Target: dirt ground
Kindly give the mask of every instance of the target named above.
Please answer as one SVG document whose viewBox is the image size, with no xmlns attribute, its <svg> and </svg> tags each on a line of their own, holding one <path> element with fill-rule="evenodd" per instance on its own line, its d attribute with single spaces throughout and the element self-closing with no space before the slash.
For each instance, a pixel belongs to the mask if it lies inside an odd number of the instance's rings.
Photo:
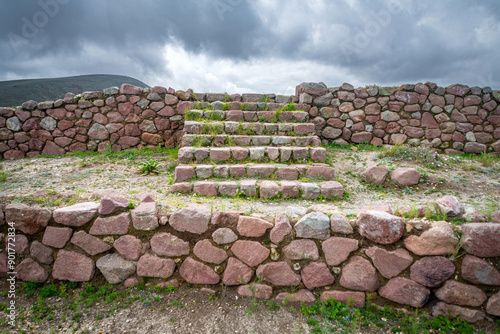
<svg viewBox="0 0 500 334">
<path fill-rule="evenodd" d="M 192 203 L 202 204 L 214 210 L 239 210 L 274 214 L 282 211 L 289 205 L 308 207 L 312 205 L 323 204 L 336 207 L 348 214 L 354 214 L 362 208 L 389 204 L 393 209 L 414 205 L 420 205 L 449 194 L 457 196 L 465 206 L 487 212 L 500 207 L 500 159 L 495 159 L 490 166 L 485 167 L 477 160 L 465 159 L 458 163 L 449 163 L 450 168 L 433 169 L 411 161 L 394 161 L 376 158 L 380 151 L 361 150 L 331 149 L 333 166 L 336 170 L 337 180 L 343 184 L 346 194 L 344 199 L 337 201 L 313 201 L 300 199 L 290 200 L 267 200 L 235 198 L 202 198 L 191 195 L 169 194 L 168 187 L 174 173 L 167 170 L 174 163 L 167 155 L 153 155 L 160 164 L 159 168 L 165 170 L 156 175 L 143 176 L 137 172 L 138 164 L 146 158 L 140 157 L 107 160 L 99 156 L 48 158 L 37 158 L 7 161 L 3 161 L 3 170 L 7 175 L 6 181 L 0 182 L 0 203 L 21 202 L 51 206 L 62 206 L 76 202 L 97 200 L 96 196 L 104 193 L 125 196 L 133 200 L 135 194 L 142 192 L 150 192 L 162 209 L 169 212 Z M 398 187 L 387 181 L 384 185 L 376 187 L 360 182 L 358 174 L 371 165 L 383 165 L 390 169 L 398 167 L 417 167 L 423 176 L 420 185 L 409 187 Z"/>
<path fill-rule="evenodd" d="M 144 176 L 136 172 L 140 163 L 145 160 L 144 156 L 131 155 L 116 159 L 107 159 L 99 155 L 72 157 L 22 159 L 2 162 L 2 170 L 5 180 L 0 182 L 0 204 L 22 202 L 27 204 L 54 207 L 63 206 L 86 201 L 98 201 L 98 197 L 105 193 L 126 197 L 138 203 L 134 196 L 142 191 L 151 193 L 163 211 L 171 212 L 180 207 L 191 205 L 202 205 L 214 211 L 237 210 L 274 215 L 290 206 L 310 207 L 316 205 L 339 209 L 352 218 L 361 208 L 385 205 L 397 208 L 421 205 L 448 194 L 455 195 L 466 207 L 468 211 L 477 210 L 486 216 L 495 210 L 500 209 L 500 159 L 495 159 L 486 165 L 477 159 L 462 159 L 444 168 L 435 169 L 420 163 L 377 158 L 380 151 L 368 150 L 330 149 L 332 163 L 336 170 L 337 180 L 344 185 L 345 198 L 333 202 L 324 200 L 267 200 L 236 198 L 206 198 L 168 193 L 168 187 L 171 182 L 175 159 L 160 153 L 153 153 L 152 158 L 160 162 L 160 174 Z M 56 315 L 53 321 L 31 322 L 28 313 L 22 327 L 28 333 L 267 333 L 309 333 L 310 329 L 297 307 L 286 306 L 270 312 L 268 304 L 236 296 L 235 289 L 222 290 L 217 287 L 217 299 L 196 287 L 186 288 L 184 284 L 176 293 L 163 295 L 162 301 L 147 305 L 138 300 L 106 317 L 102 317 L 110 305 L 99 305 L 84 313 L 79 324 Z M 360 181 L 358 174 L 371 165 L 382 165 L 392 169 L 400 166 L 418 168 L 422 175 L 421 184 L 410 187 L 397 187 L 388 180 L 383 186 L 372 186 Z M 35 298 L 19 297 L 18 304 L 27 308 L 36 302 Z M 46 300 L 57 310 L 64 300 L 52 297 Z M 495 332 L 489 321 L 480 326 L 488 332 Z M 367 330 L 362 332 L 384 333 L 391 331 L 388 327 L 383 331 Z M 174 299 L 182 303 L 182 307 L 172 305 Z M 3 295 L 0 302 L 6 302 Z M 4 292 L 5 285 L 0 288 Z"/>
</svg>

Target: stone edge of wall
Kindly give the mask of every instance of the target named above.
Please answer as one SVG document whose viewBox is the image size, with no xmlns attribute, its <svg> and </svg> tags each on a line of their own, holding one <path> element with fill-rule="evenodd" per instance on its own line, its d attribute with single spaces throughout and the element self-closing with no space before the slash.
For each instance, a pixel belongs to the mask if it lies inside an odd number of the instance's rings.
<svg viewBox="0 0 500 334">
<path fill-rule="evenodd" d="M 137 148 L 162 146 L 175 147 L 180 143 L 183 132 L 183 114 L 187 109 L 211 107 L 218 109 L 224 106 L 230 109 L 241 109 L 243 105 L 254 110 L 276 110 L 286 103 L 294 102 L 298 110 L 305 110 L 316 127 L 316 133 L 324 143 L 369 143 L 375 145 L 403 143 L 441 149 L 448 153 L 470 152 L 475 153 L 488 152 L 500 155 L 500 91 L 492 91 L 490 87 L 480 88 L 457 84 L 444 88 L 432 83 L 405 84 L 399 87 L 368 86 L 364 88 L 355 88 L 349 84 L 328 88 L 324 83 L 302 83 L 296 87 L 295 95 L 206 93 L 202 94 L 162 87 L 142 88 L 124 84 L 120 88 L 112 87 L 99 92 L 85 92 L 79 95 L 68 93 L 64 99 L 43 102 L 27 101 L 19 108 L 0 108 L 0 149 L 3 159 L 13 159 L 41 155 L 58 155 L 76 151 Z"/>
<path fill-rule="evenodd" d="M 17 278 L 23 281 L 44 281 L 53 280 L 82 282 L 105 278 L 109 283 L 131 285 L 150 278 L 171 282 L 185 281 L 193 284 L 238 286 L 238 292 L 243 295 L 250 293 L 248 286 L 257 275 L 262 277 L 261 289 L 269 300 L 273 290 L 294 286 L 300 288 L 296 294 L 278 294 L 275 299 L 286 298 L 308 302 L 333 297 L 345 303 L 350 297 L 359 306 L 363 306 L 366 296 L 378 296 L 399 304 L 422 308 L 432 296 L 440 301 L 439 307 L 463 314 L 474 314 L 470 321 L 484 319 L 486 314 L 500 316 L 500 275 L 491 262 L 496 262 L 500 256 L 500 222 L 484 222 L 453 226 L 446 222 L 405 221 L 394 215 L 389 207 L 365 209 L 358 212 L 356 220 L 349 221 L 341 211 L 324 208 L 320 211 L 280 213 L 274 217 L 259 215 L 246 216 L 243 212 L 212 212 L 194 208 L 180 208 L 169 214 L 159 211 L 155 202 L 147 195 L 141 195 L 142 203 L 132 210 L 128 210 L 129 200 L 122 198 L 103 197 L 100 203 L 89 202 L 56 209 L 38 208 L 19 203 L 8 204 L 2 212 L 0 229 L 7 237 L 12 224 L 21 233 L 16 236 Z M 446 196 L 435 201 L 449 216 L 464 214 L 463 207 L 454 196 Z M 7 252 L 1 252 L 1 272 L 7 272 Z M 466 256 L 454 258 L 461 246 L 466 252 Z M 460 242 L 456 235 L 456 230 L 463 234 Z M 493 218 L 499 220 L 500 212 Z"/>
</svg>

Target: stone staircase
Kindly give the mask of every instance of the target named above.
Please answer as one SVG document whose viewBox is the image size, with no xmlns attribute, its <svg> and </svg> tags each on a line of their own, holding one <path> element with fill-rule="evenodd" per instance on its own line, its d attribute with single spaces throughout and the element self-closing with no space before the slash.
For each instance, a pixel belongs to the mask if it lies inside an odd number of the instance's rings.
<svg viewBox="0 0 500 334">
<path fill-rule="evenodd" d="M 322 141 L 316 134 L 315 124 L 309 121 L 309 114 L 304 111 L 282 110 L 292 105 L 283 104 L 281 109 L 273 110 L 252 110 L 263 107 L 263 103 L 250 103 L 246 105 L 250 110 L 203 110 L 193 109 L 185 112 L 184 132 L 178 156 L 179 165 L 175 169 L 174 184 L 169 187 L 171 192 L 193 193 L 203 196 L 242 196 L 266 198 L 293 198 L 316 199 L 320 197 L 327 199 L 343 197 L 343 186 L 335 180 L 335 169 L 326 163 L 326 149 L 320 146 Z M 220 102 L 216 101 L 212 106 L 221 106 Z"/>
</svg>

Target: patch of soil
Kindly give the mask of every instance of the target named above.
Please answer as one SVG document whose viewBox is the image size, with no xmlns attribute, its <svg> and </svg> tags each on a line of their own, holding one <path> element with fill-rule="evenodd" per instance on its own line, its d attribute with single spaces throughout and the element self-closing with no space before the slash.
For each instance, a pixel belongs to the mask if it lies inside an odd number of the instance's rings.
<svg viewBox="0 0 500 334">
<path fill-rule="evenodd" d="M 337 208 L 348 214 L 353 214 L 365 207 L 387 205 L 396 208 L 424 205 L 428 202 L 449 194 L 457 196 L 464 205 L 486 213 L 500 207 L 500 164 L 499 160 L 489 167 L 483 167 L 478 161 L 472 160 L 451 164 L 452 168 L 432 169 L 411 161 L 395 161 L 377 158 L 378 151 L 353 151 L 342 149 L 329 149 L 333 156 L 332 162 L 336 172 L 337 180 L 344 185 L 346 196 L 338 201 L 313 201 L 300 199 L 284 200 L 280 199 L 268 200 L 237 198 L 204 198 L 193 195 L 170 194 L 168 190 L 169 182 L 173 177 L 172 172 L 165 171 L 155 175 L 143 176 L 137 173 L 138 164 L 146 158 L 134 160 L 123 159 L 111 161 L 99 156 L 83 157 L 39 158 L 3 161 L 3 169 L 8 176 L 6 180 L 0 183 L 0 203 L 8 203 L 15 201 L 52 206 L 62 206 L 77 202 L 96 200 L 104 193 L 126 197 L 133 199 L 135 194 L 142 192 L 150 192 L 164 211 L 173 212 L 176 208 L 191 205 L 203 205 L 214 211 L 235 210 L 249 212 L 257 212 L 274 215 L 291 205 L 308 207 L 315 204 L 326 204 Z M 390 169 L 401 167 L 417 167 L 423 176 L 423 181 L 415 186 L 399 187 L 392 183 L 389 176 L 383 186 L 372 186 L 360 181 L 359 175 L 363 170 L 372 165 L 383 165 Z M 152 159 L 162 160 L 160 168 L 167 169 L 172 163 L 168 157 L 157 155 Z"/>
</svg>

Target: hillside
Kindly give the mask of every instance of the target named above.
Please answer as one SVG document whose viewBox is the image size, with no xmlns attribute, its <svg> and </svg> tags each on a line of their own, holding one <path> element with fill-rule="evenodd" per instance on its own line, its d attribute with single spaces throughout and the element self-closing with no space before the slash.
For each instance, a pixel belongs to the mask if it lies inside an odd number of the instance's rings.
<svg viewBox="0 0 500 334">
<path fill-rule="evenodd" d="M 63 98 L 68 91 L 77 94 L 87 91 L 101 90 L 108 87 L 115 86 L 119 86 L 124 83 L 127 83 L 142 87 L 149 87 L 148 85 L 136 79 L 127 76 L 113 75 L 84 75 L 80 76 L 57 78 L 33 79 L 6 81 L 0 81 L 0 106 L 8 107 L 17 106 L 28 100 L 34 100 L 38 102 Z"/>
</svg>

